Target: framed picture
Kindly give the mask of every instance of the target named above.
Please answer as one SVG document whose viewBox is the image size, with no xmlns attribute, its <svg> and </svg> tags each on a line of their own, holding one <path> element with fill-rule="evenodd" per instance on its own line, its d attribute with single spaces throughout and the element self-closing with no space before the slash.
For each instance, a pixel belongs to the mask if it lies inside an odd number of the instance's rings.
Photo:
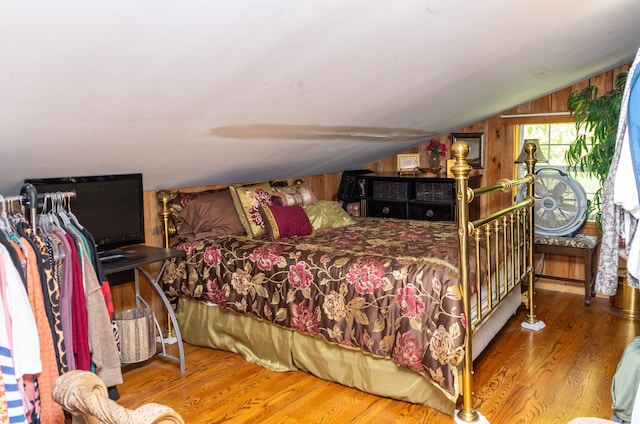
<svg viewBox="0 0 640 424">
<path fill-rule="evenodd" d="M 451 138 L 452 144 L 458 141 L 462 141 L 468 144 L 470 150 L 467 159 L 467 161 L 472 168 L 479 169 L 484 169 L 485 163 L 484 154 L 484 133 L 452 133 Z"/>
<path fill-rule="evenodd" d="M 400 174 L 411 173 L 415 173 L 418 169 L 420 165 L 419 162 L 419 153 L 413 153 L 409 154 L 397 154 L 397 170 Z"/>
</svg>

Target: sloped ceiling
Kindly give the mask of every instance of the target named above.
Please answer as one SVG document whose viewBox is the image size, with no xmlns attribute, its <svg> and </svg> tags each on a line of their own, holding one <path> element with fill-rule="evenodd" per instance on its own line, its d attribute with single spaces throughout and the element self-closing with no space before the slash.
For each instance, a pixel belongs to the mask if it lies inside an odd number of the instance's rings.
<svg viewBox="0 0 640 424">
<path fill-rule="evenodd" d="M 324 174 L 360 167 L 494 114 L 630 61 L 640 45 L 640 0 L 543 0 L 532 2 L 505 0 L 206 0 L 62 1 L 4 1 L 0 6 L 0 194 L 17 194 L 24 178 L 142 172 L 146 190 Z"/>
</svg>

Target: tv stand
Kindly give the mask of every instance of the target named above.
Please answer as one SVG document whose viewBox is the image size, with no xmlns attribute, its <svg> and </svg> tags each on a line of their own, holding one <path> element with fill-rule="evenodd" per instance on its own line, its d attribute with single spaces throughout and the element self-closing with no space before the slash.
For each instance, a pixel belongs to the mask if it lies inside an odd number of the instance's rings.
<svg viewBox="0 0 640 424">
<path fill-rule="evenodd" d="M 174 312 L 163 290 L 159 283 L 159 279 L 164 271 L 168 260 L 177 257 L 183 256 L 184 252 L 179 250 L 162 248 L 143 245 L 137 245 L 129 248 L 125 248 L 123 253 L 125 257 L 121 260 L 116 261 L 104 264 L 103 269 L 108 279 L 110 274 L 115 274 L 124 271 L 134 270 L 134 281 L 136 308 L 140 308 L 141 303 L 151 310 L 151 308 L 148 303 L 140 294 L 140 274 L 144 275 L 149 283 L 159 296 L 163 303 L 168 315 L 168 318 L 174 330 L 178 346 L 179 356 L 175 356 L 167 354 L 166 345 L 171 343 L 165 337 L 156 317 L 154 313 L 154 321 L 163 351 L 157 353 L 158 356 L 178 362 L 180 366 L 180 372 L 185 373 L 185 367 L 184 350 L 180 332 Z M 162 262 L 162 266 L 156 276 L 152 276 L 143 266 L 157 262 Z"/>
</svg>

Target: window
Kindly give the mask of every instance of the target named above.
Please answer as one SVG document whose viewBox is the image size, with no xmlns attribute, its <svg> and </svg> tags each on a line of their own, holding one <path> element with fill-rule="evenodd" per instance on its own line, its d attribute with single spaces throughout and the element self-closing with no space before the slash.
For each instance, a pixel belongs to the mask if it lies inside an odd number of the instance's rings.
<svg viewBox="0 0 640 424">
<path fill-rule="evenodd" d="M 525 139 L 538 139 L 542 152 L 549 162 L 536 164 L 536 169 L 550 167 L 559 169 L 567 173 L 573 178 L 580 183 L 585 190 L 588 199 L 592 201 L 595 193 L 598 189 L 600 185 L 596 177 L 590 177 L 587 173 L 578 171 L 569 171 L 568 166 L 565 160 L 565 153 L 576 138 L 576 128 L 575 123 L 562 123 L 558 124 L 534 124 L 520 125 L 518 129 L 519 133 L 517 154 L 521 151 Z M 518 176 L 523 176 L 527 169 L 521 164 L 518 168 Z"/>
</svg>

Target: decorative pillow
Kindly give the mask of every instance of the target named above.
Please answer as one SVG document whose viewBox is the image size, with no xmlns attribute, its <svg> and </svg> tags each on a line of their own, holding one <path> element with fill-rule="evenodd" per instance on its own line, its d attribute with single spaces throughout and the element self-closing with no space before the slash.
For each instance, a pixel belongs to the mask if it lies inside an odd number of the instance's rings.
<svg viewBox="0 0 640 424">
<path fill-rule="evenodd" d="M 296 236 L 305 236 L 313 233 L 313 229 L 305 210 L 299 205 L 286 206 L 274 205 L 264 205 L 260 207 L 260 213 L 265 224 L 266 232 L 271 240 Z"/>
<path fill-rule="evenodd" d="M 265 205 L 271 205 L 271 196 L 274 192 L 268 183 L 263 183 L 255 185 L 242 187 L 237 187 L 231 186 L 229 188 L 238 217 L 247 234 L 251 237 L 256 237 L 265 233 L 265 228 L 264 223 L 259 211 L 260 206 Z"/>
<path fill-rule="evenodd" d="M 178 234 L 180 238 L 190 241 L 207 237 L 213 237 L 231 234 L 243 234 L 245 231 L 236 212 L 233 201 L 229 190 L 224 190 L 205 194 L 194 198 L 189 201 L 177 215 L 181 223 L 178 228 Z"/>
<path fill-rule="evenodd" d="M 317 202 L 316 196 L 306 183 L 299 184 L 296 184 L 292 186 L 278 187 L 272 187 L 275 191 L 271 198 L 273 204 L 276 205 L 286 206 L 297 205 L 306 205 L 313 204 Z"/>
<path fill-rule="evenodd" d="M 315 203 L 316 204 L 303 206 L 304 209 L 308 216 L 314 231 L 316 231 L 327 228 L 336 228 L 346 226 L 355 223 L 355 220 L 346 213 L 339 203 L 332 201 L 326 201 L 320 200 Z"/>
<path fill-rule="evenodd" d="M 170 238 L 170 245 L 175 246 L 180 240 L 179 233 L 180 235 L 180 229 L 183 224 L 183 220 L 180 218 L 180 214 L 190 201 L 201 196 L 223 191 L 228 191 L 227 187 L 220 189 L 216 189 L 197 192 L 165 191 L 158 191 L 157 194 L 159 201 L 161 196 L 168 195 L 167 207 L 169 211 L 169 215 L 170 225 L 176 228 L 178 236 Z"/>
</svg>

